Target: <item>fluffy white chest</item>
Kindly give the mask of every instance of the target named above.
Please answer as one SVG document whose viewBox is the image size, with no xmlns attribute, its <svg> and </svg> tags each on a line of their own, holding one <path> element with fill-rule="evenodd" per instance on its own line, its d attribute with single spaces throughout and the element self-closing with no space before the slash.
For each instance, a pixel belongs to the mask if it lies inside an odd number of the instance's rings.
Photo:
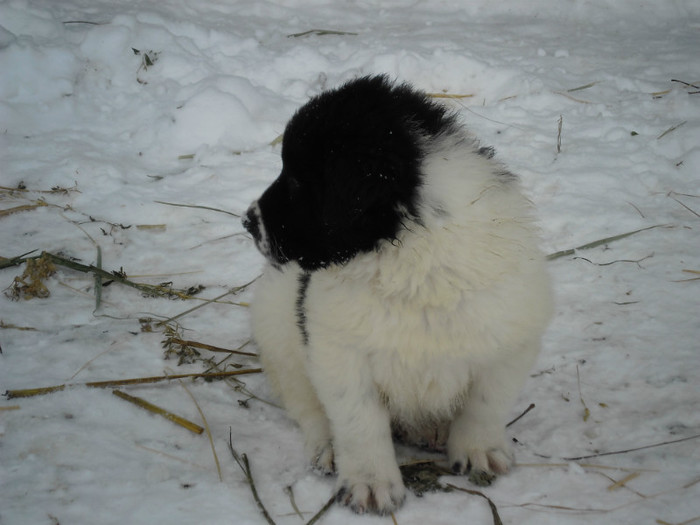
<svg viewBox="0 0 700 525">
<path fill-rule="evenodd" d="M 451 308 L 419 307 L 403 301 L 377 297 L 361 287 L 352 286 L 342 287 L 338 294 L 337 281 L 333 283 L 336 293 L 325 293 L 322 278 L 315 282 L 313 277 L 306 306 L 306 318 L 311 354 L 323 353 L 327 359 L 365 370 L 395 419 L 411 423 L 425 419 L 448 418 L 461 406 L 467 394 L 471 375 L 484 359 L 483 349 L 485 345 L 479 334 L 482 330 L 474 329 L 474 319 L 469 320 L 458 302 L 451 302 Z"/>
<path fill-rule="evenodd" d="M 393 352 L 374 352 L 368 357 L 374 380 L 393 418 L 408 423 L 417 423 L 427 419 L 449 419 L 463 403 L 467 395 L 472 370 L 468 359 L 425 352 L 421 353 L 413 352 L 409 356 L 402 355 L 400 349 Z"/>
</svg>

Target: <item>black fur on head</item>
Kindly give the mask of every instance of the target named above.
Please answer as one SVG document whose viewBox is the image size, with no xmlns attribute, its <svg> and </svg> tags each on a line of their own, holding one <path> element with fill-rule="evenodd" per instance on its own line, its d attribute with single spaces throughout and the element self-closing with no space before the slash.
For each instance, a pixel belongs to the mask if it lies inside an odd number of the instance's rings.
<svg viewBox="0 0 700 525">
<path fill-rule="evenodd" d="M 395 238 L 405 217 L 416 218 L 418 189 L 421 183 L 420 168 L 425 149 L 431 138 L 454 129 L 456 120 L 445 108 L 404 84 L 396 86 L 384 76 L 370 76 L 356 79 L 313 98 L 296 112 L 285 128 L 282 150 L 283 167 L 280 175 L 248 211 L 243 221 L 262 252 L 277 266 L 295 259 L 307 271 L 334 264 L 342 264 L 357 254 L 375 249 L 380 241 Z"/>
</svg>

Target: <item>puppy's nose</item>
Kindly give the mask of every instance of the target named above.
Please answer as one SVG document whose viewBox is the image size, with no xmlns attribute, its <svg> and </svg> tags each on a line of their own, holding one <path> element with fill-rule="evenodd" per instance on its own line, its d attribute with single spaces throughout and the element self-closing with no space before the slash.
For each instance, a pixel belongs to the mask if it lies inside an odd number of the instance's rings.
<svg viewBox="0 0 700 525">
<path fill-rule="evenodd" d="M 242 219 L 242 225 L 256 240 L 260 238 L 260 220 L 257 211 L 257 203 L 253 203 L 245 214 Z"/>
<path fill-rule="evenodd" d="M 245 215 L 242 217 L 241 221 L 243 226 L 245 230 L 249 231 L 251 223 L 252 222 L 250 217 L 249 216 L 249 211 L 247 211 Z"/>
</svg>

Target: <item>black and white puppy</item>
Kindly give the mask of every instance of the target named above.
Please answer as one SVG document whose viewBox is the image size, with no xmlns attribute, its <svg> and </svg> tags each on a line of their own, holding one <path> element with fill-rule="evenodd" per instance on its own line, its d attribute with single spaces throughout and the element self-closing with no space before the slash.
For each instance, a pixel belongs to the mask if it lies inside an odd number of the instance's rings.
<svg viewBox="0 0 700 525">
<path fill-rule="evenodd" d="M 447 109 L 406 85 L 396 85 L 382 76 L 360 78 L 313 98 L 293 115 L 284 132 L 281 174 L 246 213 L 243 223 L 269 262 L 257 284 L 252 310 L 253 333 L 268 379 L 303 432 L 307 454 L 313 466 L 327 473 L 337 470 L 337 500 L 357 511 L 391 512 L 402 503 L 405 493 L 392 442 L 392 431 L 419 443 L 445 449 L 454 472 L 469 474 L 472 481 L 485 485 L 513 463 L 503 424 L 537 354 L 551 311 L 549 280 L 540 254 L 531 204 L 521 193 L 517 178 L 494 160 L 492 148 L 481 148 Z"/>
</svg>

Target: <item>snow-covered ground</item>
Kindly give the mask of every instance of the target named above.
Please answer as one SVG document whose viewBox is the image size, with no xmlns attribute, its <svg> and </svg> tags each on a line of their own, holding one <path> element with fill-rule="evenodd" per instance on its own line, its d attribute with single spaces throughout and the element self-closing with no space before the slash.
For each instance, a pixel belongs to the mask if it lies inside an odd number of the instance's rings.
<svg viewBox="0 0 700 525">
<path fill-rule="evenodd" d="M 519 175 L 540 213 L 544 249 L 549 253 L 651 226 L 659 227 L 550 261 L 559 304 L 538 362 L 514 410 L 513 418 L 533 402 L 537 407 L 509 428 L 520 466 L 482 492 L 493 500 L 505 524 L 676 524 L 700 521 L 700 400 L 700 88 L 700 4 L 695 0 L 490 0 L 458 1 L 163 0 L 159 2 L 91 0 L 4 0 L 0 2 L 0 204 L 0 229 L 0 256 L 10 258 L 36 249 L 95 266 L 99 246 L 102 266 L 143 284 L 171 281 L 177 289 L 206 286 L 196 297 L 212 299 L 256 277 L 263 262 L 236 217 L 214 210 L 163 204 L 189 204 L 240 213 L 276 176 L 280 166 L 278 138 L 293 110 L 314 94 L 360 74 L 385 73 L 433 93 L 471 95 L 445 101 L 462 113 L 465 123 Z M 307 522 L 330 497 L 334 481 L 306 470 L 299 431 L 272 405 L 263 375 L 241 376 L 245 388 L 230 382 L 174 382 L 120 388 L 199 424 L 206 417 L 221 470 L 220 480 L 209 440 L 117 398 L 109 389 L 79 388 L 0 403 L 0 524 L 264 523 L 243 474 L 228 449 L 230 431 L 234 449 L 248 456 L 257 489 L 272 518 L 280 525 Z M 101 307 L 96 311 L 93 276 L 61 266 L 45 281 L 50 297 L 14 301 L 0 296 L 0 390 L 204 371 L 203 361 L 177 366 L 177 359 L 165 360 L 161 343 L 168 335 L 154 323 L 203 306 L 166 324 L 183 338 L 233 350 L 248 341 L 247 309 L 233 303 L 250 299 L 249 289 L 215 303 L 143 297 L 140 291 L 116 283 L 103 289 Z M 460 492 L 411 496 L 394 518 L 398 524 L 492 524 L 487 500 Z M 392 524 L 392 517 L 357 517 L 336 505 L 320 518 L 323 524 Z M 0 270 L 1 288 L 10 287 L 25 266 Z M 257 367 L 255 358 L 232 357 L 223 363 Z M 465 478 L 447 477 L 441 481 L 472 489 Z M 139 319 L 151 317 L 153 332 L 143 331 Z M 400 448 L 402 462 L 421 453 Z M 293 510 L 288 486 L 304 519 Z M 201 349 L 201 358 L 225 358 Z"/>
</svg>

